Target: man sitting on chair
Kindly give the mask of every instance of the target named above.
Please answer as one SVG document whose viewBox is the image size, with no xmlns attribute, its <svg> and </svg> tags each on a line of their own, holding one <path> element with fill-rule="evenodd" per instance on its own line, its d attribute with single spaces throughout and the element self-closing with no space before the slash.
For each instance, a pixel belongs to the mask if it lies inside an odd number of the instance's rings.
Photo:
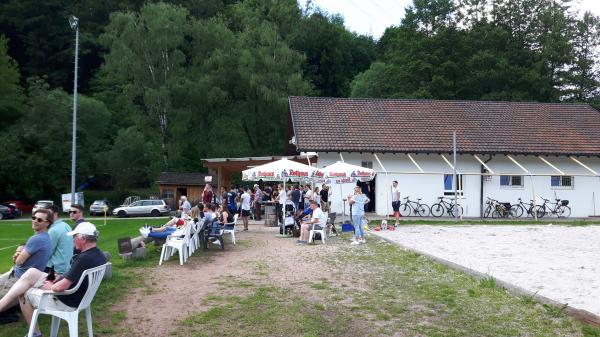
<svg viewBox="0 0 600 337">
<path fill-rule="evenodd" d="M 88 222 L 82 222 L 74 230 L 66 234 L 73 237 L 75 248 L 82 252 L 74 257 L 70 269 L 62 276 L 53 281 L 45 281 L 47 274 L 34 268 L 28 269 L 0 301 L 0 312 L 6 310 L 9 303 L 18 297 L 23 316 L 30 325 L 34 308 L 38 307 L 43 291 L 48 290 L 60 292 L 70 289 L 77 285 L 84 271 L 107 263 L 106 257 L 96 246 L 99 233 L 94 225 Z M 47 304 L 48 309 L 71 311 L 79 305 L 87 290 L 87 279 L 82 284 L 77 291 L 69 295 L 59 295 L 51 296 Z M 36 326 L 34 337 L 41 336 L 40 328 Z"/>
<path fill-rule="evenodd" d="M 301 231 L 300 240 L 296 240 L 298 244 L 307 244 L 309 237 L 309 232 L 312 228 L 313 223 L 315 226 L 315 230 L 320 230 L 326 227 L 327 218 L 324 212 L 320 209 L 319 204 L 314 200 L 310 200 L 310 207 L 312 210 L 312 216 L 309 222 L 302 222 L 301 227 Z"/>
</svg>

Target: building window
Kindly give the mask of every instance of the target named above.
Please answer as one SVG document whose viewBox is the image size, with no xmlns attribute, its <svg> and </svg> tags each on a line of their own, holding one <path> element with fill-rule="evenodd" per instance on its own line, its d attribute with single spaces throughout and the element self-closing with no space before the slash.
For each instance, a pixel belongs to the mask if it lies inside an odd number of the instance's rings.
<svg viewBox="0 0 600 337">
<path fill-rule="evenodd" d="M 165 188 L 162 192 L 161 199 L 173 199 L 174 197 L 173 191 L 174 190 Z"/>
<path fill-rule="evenodd" d="M 513 176 L 504 175 L 500 176 L 500 186 L 504 188 L 522 188 L 523 186 L 523 176 Z"/>
<path fill-rule="evenodd" d="M 362 167 L 372 169 L 373 167 L 373 162 L 371 161 L 362 161 L 361 164 Z"/>
<path fill-rule="evenodd" d="M 453 176 L 452 174 L 445 174 L 444 177 L 444 195 L 454 195 Z M 463 195 L 463 176 L 459 174 L 457 174 L 458 179 L 457 180 L 457 194 L 459 195 Z"/>
<path fill-rule="evenodd" d="M 574 186 L 574 177 L 572 176 L 551 176 L 551 188 L 558 189 L 572 189 Z"/>
</svg>

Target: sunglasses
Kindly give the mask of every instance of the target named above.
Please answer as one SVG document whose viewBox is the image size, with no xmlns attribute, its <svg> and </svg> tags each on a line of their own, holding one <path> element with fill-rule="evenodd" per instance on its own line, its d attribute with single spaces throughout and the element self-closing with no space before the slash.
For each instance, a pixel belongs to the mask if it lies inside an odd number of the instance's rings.
<svg viewBox="0 0 600 337">
<path fill-rule="evenodd" d="M 33 216 L 32 215 L 32 220 L 34 220 L 39 223 L 41 223 L 46 221 L 48 220 L 40 218 Z"/>
<path fill-rule="evenodd" d="M 73 210 L 69 211 L 70 214 L 74 214 L 80 212 L 77 210 Z"/>
</svg>

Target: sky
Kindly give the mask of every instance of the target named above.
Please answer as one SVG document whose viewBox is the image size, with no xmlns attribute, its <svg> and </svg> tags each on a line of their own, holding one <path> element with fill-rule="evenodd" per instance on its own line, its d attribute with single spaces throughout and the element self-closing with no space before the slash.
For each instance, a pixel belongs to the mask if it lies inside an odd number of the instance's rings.
<svg viewBox="0 0 600 337">
<path fill-rule="evenodd" d="M 404 8 L 413 3 L 413 0 L 312 0 L 313 4 L 323 9 L 331 14 L 336 13 L 340 14 L 344 17 L 346 26 L 349 30 L 354 31 L 360 34 L 370 35 L 377 39 L 379 39 L 387 27 L 394 25 L 398 25 L 404 15 Z M 583 13 L 588 10 L 595 14 L 600 16 L 600 0 L 573 0 L 573 6 Z M 300 4 L 304 6 L 307 0 L 299 0 Z"/>
</svg>

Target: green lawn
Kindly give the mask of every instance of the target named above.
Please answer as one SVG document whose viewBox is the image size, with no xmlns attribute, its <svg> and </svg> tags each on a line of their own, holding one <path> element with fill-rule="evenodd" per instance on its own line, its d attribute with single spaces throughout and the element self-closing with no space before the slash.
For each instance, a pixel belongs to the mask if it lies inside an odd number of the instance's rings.
<svg viewBox="0 0 600 337">
<path fill-rule="evenodd" d="M 100 232 L 99 246 L 102 250 L 107 251 L 111 254 L 113 267 L 113 278 L 104 281 L 93 303 L 94 334 L 100 336 L 108 336 L 116 333 L 114 326 L 125 317 L 122 312 L 111 312 L 107 309 L 120 302 L 124 294 L 134 288 L 140 286 L 139 279 L 132 271 L 143 269 L 157 264 L 159 255 L 151 244 L 148 248 L 148 257 L 143 260 L 123 262 L 118 254 L 117 239 L 128 236 L 132 237 L 140 235 L 138 229 L 145 224 L 157 226 L 165 223 L 167 219 L 116 219 L 107 221 L 107 225 L 103 227 L 103 220 L 90 220 L 97 225 Z M 26 220 L 17 222 L 9 221 L 0 221 L 0 272 L 6 272 L 12 265 L 12 256 L 14 252 L 13 246 L 26 241 L 28 237 L 32 235 L 31 222 Z M 22 322 L 0 326 L 0 337 L 10 337 L 26 335 L 27 326 Z M 43 331 L 49 332 L 49 320 L 48 316 L 41 316 L 41 326 Z M 80 326 L 80 335 L 84 336 L 85 326 L 85 317 L 82 313 L 79 319 L 84 321 Z M 61 336 L 68 336 L 66 324 L 61 324 Z"/>
</svg>

